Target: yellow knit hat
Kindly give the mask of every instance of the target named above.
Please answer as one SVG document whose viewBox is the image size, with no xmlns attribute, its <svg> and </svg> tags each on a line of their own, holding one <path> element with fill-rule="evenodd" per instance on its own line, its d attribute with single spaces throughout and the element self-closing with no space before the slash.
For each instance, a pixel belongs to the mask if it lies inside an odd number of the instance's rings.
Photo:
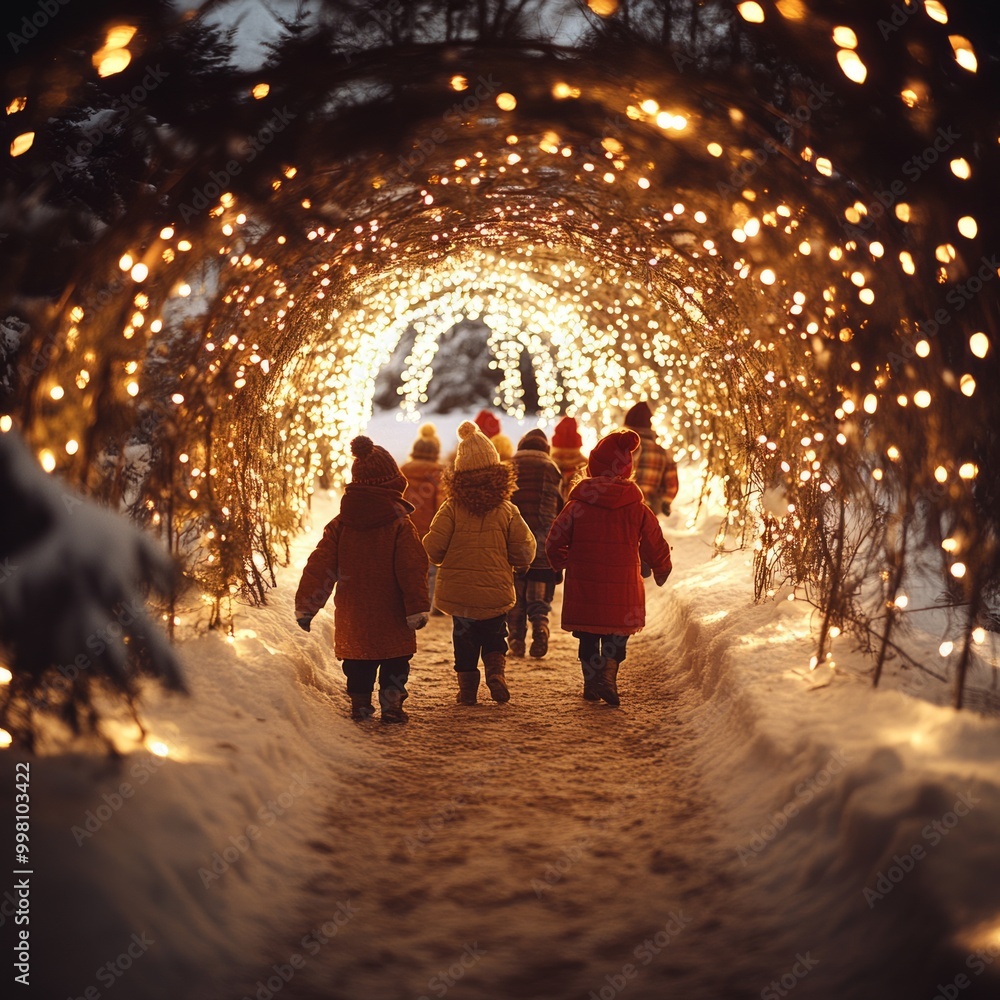
<svg viewBox="0 0 1000 1000">
<path fill-rule="evenodd" d="M 458 428 L 459 442 L 454 463 L 455 472 L 472 471 L 499 464 L 500 460 L 497 450 L 490 440 L 485 436 L 476 424 L 470 421 L 464 421 Z"/>
<path fill-rule="evenodd" d="M 499 457 L 501 461 L 507 461 L 514 455 L 514 447 L 510 438 L 502 433 L 496 433 L 490 439 L 497 451 Z"/>
</svg>

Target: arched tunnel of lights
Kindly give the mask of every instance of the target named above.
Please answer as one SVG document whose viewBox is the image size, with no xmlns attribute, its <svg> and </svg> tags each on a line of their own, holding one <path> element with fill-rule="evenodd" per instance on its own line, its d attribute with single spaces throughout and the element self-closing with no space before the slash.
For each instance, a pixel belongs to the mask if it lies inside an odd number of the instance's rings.
<svg viewBox="0 0 1000 1000">
<path fill-rule="evenodd" d="M 567 412 L 578 418 L 589 446 L 639 398 L 656 402 L 656 430 L 727 504 L 716 543 L 752 548 L 758 597 L 788 582 L 823 611 L 818 659 L 841 630 L 856 635 L 883 658 L 906 607 L 905 570 L 915 538 L 931 538 L 934 567 L 958 608 L 954 639 L 963 675 L 982 633 L 978 623 L 998 580 L 995 514 L 997 399 L 995 212 L 987 209 L 998 157 L 995 66 L 982 64 L 973 41 L 974 4 L 929 2 L 887 35 L 876 4 L 825 15 L 823 3 L 718 4 L 729 25 L 788 54 L 810 54 L 809 76 L 789 74 L 780 101 L 762 99 L 746 66 L 716 71 L 690 58 L 606 39 L 584 51 L 533 43 L 427 45 L 387 57 L 383 49 L 301 72 L 289 57 L 245 81 L 239 121 L 219 121 L 220 141 L 190 155 L 153 196 L 136 197 L 83 262 L 54 310 L 32 318 L 32 358 L 6 422 L 23 427 L 47 470 L 59 470 L 159 530 L 186 563 L 189 581 L 222 621 L 231 594 L 262 600 L 317 483 L 340 483 L 348 464 L 347 441 L 367 424 L 377 375 L 407 331 L 416 332 L 400 391 L 403 409 L 416 413 L 424 402 L 440 338 L 462 318 L 483 319 L 501 379 L 498 404 L 508 413 L 523 416 L 522 370 L 530 362 L 543 427 Z M 31 99 L 7 112 L 10 119 L 31 112 Z"/>
</svg>

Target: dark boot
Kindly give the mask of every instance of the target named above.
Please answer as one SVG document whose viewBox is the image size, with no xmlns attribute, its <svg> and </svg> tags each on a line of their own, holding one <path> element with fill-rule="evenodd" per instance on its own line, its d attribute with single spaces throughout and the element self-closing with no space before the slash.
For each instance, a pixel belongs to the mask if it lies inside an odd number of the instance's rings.
<svg viewBox="0 0 1000 1000">
<path fill-rule="evenodd" d="M 408 721 L 408 715 L 402 708 L 402 702 L 407 696 L 406 688 L 392 687 L 380 687 L 379 696 L 381 711 L 381 721 L 385 723 L 404 723 Z"/>
<path fill-rule="evenodd" d="M 486 682 L 493 700 L 499 703 L 504 703 L 510 700 L 510 695 L 505 678 L 505 654 L 501 652 L 488 652 L 483 654 L 483 661 L 485 669 Z"/>
<path fill-rule="evenodd" d="M 467 705 L 475 705 L 477 701 L 477 696 L 480 680 L 480 673 L 478 669 L 467 671 L 457 671 L 458 686 L 457 703 Z"/>
<path fill-rule="evenodd" d="M 371 699 L 371 693 L 363 694 L 349 693 L 351 704 L 351 719 L 357 721 L 364 721 L 370 718 L 374 715 L 374 710 Z"/>
<path fill-rule="evenodd" d="M 531 619 L 532 629 L 532 641 L 529 650 L 529 655 L 534 658 L 542 658 L 547 654 L 549 637 L 549 625 L 547 617 L 540 616 Z"/>
<path fill-rule="evenodd" d="M 601 670 L 601 665 L 596 666 L 585 661 L 581 661 L 581 666 L 584 680 L 583 695 L 584 699 L 594 702 L 602 700 L 598 689 Z"/>
<path fill-rule="evenodd" d="M 605 658 L 603 668 L 599 676 L 597 689 L 601 699 L 615 707 L 621 705 L 617 689 L 618 662 L 609 658 Z"/>
</svg>

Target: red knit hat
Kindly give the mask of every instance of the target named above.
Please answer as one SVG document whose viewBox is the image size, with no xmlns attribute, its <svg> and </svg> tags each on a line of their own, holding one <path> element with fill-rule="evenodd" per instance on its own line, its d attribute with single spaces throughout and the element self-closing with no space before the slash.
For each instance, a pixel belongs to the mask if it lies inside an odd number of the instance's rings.
<svg viewBox="0 0 1000 1000">
<path fill-rule="evenodd" d="M 392 456 L 382 447 L 374 444 L 368 436 L 357 436 L 351 442 L 351 452 L 354 459 L 352 466 L 352 482 L 360 485 L 378 486 L 401 491 L 406 487 L 406 482 Z"/>
<path fill-rule="evenodd" d="M 487 438 L 491 438 L 500 433 L 501 427 L 498 418 L 489 410 L 483 409 L 476 416 L 474 422 L 480 429 Z"/>
<path fill-rule="evenodd" d="M 652 424 L 652 413 L 647 403 L 643 401 L 636 404 L 626 413 L 624 421 L 625 426 L 631 428 L 651 428 Z"/>
<path fill-rule="evenodd" d="M 609 433 L 596 444 L 589 457 L 588 470 L 591 476 L 605 476 L 613 478 L 628 478 L 632 473 L 632 455 L 641 446 L 640 438 L 632 429 Z"/>
<path fill-rule="evenodd" d="M 557 423 L 551 441 L 552 447 L 567 449 L 581 448 L 583 442 L 577 428 L 577 424 L 574 418 L 566 416 Z"/>
</svg>

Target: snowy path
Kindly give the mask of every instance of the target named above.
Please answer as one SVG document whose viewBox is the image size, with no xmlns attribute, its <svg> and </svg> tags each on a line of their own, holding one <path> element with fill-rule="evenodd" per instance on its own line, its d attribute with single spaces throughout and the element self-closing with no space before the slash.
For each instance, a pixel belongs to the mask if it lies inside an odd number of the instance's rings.
<svg viewBox="0 0 1000 1000">
<path fill-rule="evenodd" d="M 476 708 L 455 705 L 449 618 L 435 618 L 420 635 L 407 705 L 412 720 L 404 728 L 371 722 L 355 727 L 347 738 L 364 746 L 364 762 L 333 775 L 328 834 L 317 844 L 317 870 L 309 885 L 315 904 L 314 923 L 332 918 L 336 903 L 348 901 L 356 914 L 296 985 L 296 996 L 336 998 L 441 996 L 453 981 L 456 997 L 584 997 L 626 985 L 630 996 L 755 997 L 768 980 L 760 963 L 747 929 L 760 923 L 735 905 L 731 892 L 741 869 L 733 849 L 719 843 L 720 816 L 692 765 L 690 725 L 668 687 L 662 637 L 647 632 L 635 640 L 620 674 L 621 710 L 583 701 L 573 637 L 554 628 L 552 648 L 545 660 L 510 659 L 507 671 L 513 699 L 505 707 L 493 704 L 483 683 Z"/>
<path fill-rule="evenodd" d="M 708 711 L 698 680 L 729 656 L 736 635 L 753 633 L 774 614 L 780 631 L 783 605 L 742 609 L 716 641 L 687 622 L 684 587 L 650 595 L 647 628 L 631 642 L 619 679 L 622 708 L 584 702 L 574 639 L 556 627 L 546 659 L 509 659 L 510 704 L 494 705 L 483 683 L 475 708 L 456 705 L 449 618 L 434 618 L 419 635 L 411 676 L 407 726 L 350 723 L 341 674 L 324 638 L 307 638 L 337 689 L 328 708 L 335 717 L 336 757 L 315 759 L 319 830 L 305 845 L 312 854 L 299 865 L 297 930 L 254 964 L 265 971 L 297 952 L 307 955 L 305 967 L 275 995 L 285 1000 L 399 1000 L 449 996 L 466 1000 L 612 1000 L 621 993 L 637 1000 L 773 1000 L 795 990 L 797 1000 L 931 999 L 935 982 L 950 982 L 966 955 L 949 943 L 936 886 L 970 870 L 962 856 L 970 843 L 989 843 L 991 819 L 984 811 L 934 857 L 944 868 L 924 885 L 929 866 L 903 884 L 890 903 L 870 908 L 862 894 L 893 849 L 912 842 L 913 830 L 948 809 L 950 790 L 918 788 L 913 799 L 887 800 L 883 787 L 896 787 L 897 757 L 882 750 L 869 760 L 852 758 L 846 775 L 823 744 L 813 745 L 802 732 L 794 760 L 757 730 L 738 694 L 716 694 Z M 791 802 L 800 808 L 785 832 L 748 856 L 749 837 Z M 290 594 L 279 587 L 266 614 L 290 618 Z M 304 950 L 301 928 L 325 929 L 330 939 Z M 790 792 L 803 777 L 807 783 L 834 777 L 806 797 Z M 993 995 L 984 975 L 962 998 Z M 263 976 L 232 996 L 254 997 Z"/>
</svg>

